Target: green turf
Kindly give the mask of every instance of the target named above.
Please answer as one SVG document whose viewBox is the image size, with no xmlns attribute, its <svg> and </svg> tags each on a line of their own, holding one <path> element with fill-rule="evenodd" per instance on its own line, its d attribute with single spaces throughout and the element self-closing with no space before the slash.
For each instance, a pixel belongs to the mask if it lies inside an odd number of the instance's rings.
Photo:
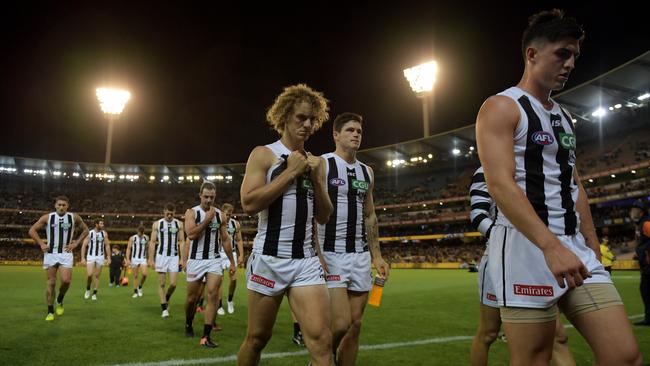
<svg viewBox="0 0 650 366">
<path fill-rule="evenodd" d="M 198 347 L 198 338 L 186 339 L 183 333 L 184 318 L 182 304 L 185 293 L 184 277 L 179 278 L 179 286 L 170 304 L 171 318 L 160 319 L 160 308 L 155 291 L 156 275 L 150 276 L 144 288 L 144 298 L 131 299 L 132 288 L 109 288 L 107 270 L 103 275 L 98 301 L 83 300 L 84 272 L 80 267 L 75 269 L 71 288 L 64 302 L 66 313 L 51 323 L 45 323 L 45 273 L 38 267 L 0 266 L 0 365 L 90 365 L 161 361 L 175 359 L 195 359 L 221 357 L 235 354 L 245 334 L 246 310 L 243 273 L 239 273 L 240 285 L 236 295 L 236 313 L 218 319 L 224 330 L 215 336 L 221 347 L 212 351 Z M 458 270 L 394 270 L 385 290 L 381 308 L 367 307 L 361 339 L 361 345 L 405 342 L 434 338 L 473 335 L 478 318 L 478 303 L 476 287 L 476 274 Z M 471 340 L 459 340 L 451 342 L 377 350 L 360 351 L 358 365 L 468 365 Z M 291 319 L 285 301 L 274 330 L 273 336 L 264 353 L 295 352 L 301 350 L 290 342 L 292 331 Z M 616 272 L 614 279 L 623 298 L 629 315 L 642 314 L 642 305 L 638 292 L 638 272 Z M 591 365 L 593 360 L 586 344 L 574 329 L 569 329 L 570 347 L 579 365 Z M 507 351 L 504 342 L 495 342 L 490 353 L 490 365 L 507 365 Z M 650 358 L 650 327 L 634 329 L 647 363 Z M 307 365 L 308 357 L 302 355 L 262 361 L 263 365 Z M 195 330 L 200 333 L 202 316 L 196 315 Z"/>
</svg>

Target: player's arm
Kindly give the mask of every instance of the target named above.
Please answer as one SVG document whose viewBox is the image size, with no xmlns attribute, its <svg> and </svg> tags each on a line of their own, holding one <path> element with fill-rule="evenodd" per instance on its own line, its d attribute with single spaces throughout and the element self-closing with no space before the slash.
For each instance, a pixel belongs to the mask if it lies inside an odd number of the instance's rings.
<svg viewBox="0 0 650 366">
<path fill-rule="evenodd" d="M 225 215 L 222 211 L 221 216 L 221 224 L 219 229 L 219 233 L 221 241 L 223 247 L 227 257 L 230 262 L 230 274 L 233 275 L 236 270 L 236 264 L 234 260 L 233 253 L 232 241 L 228 233 L 227 228 L 227 220 Z"/>
<path fill-rule="evenodd" d="M 109 237 L 106 230 L 104 232 L 105 249 L 104 252 L 106 257 L 106 261 L 107 265 L 110 265 L 111 264 L 111 260 L 110 241 Z"/>
<path fill-rule="evenodd" d="M 125 266 L 129 266 L 130 262 L 132 246 L 133 241 L 133 237 L 130 237 L 128 241 L 125 257 L 125 262 L 124 260 Z"/>
<path fill-rule="evenodd" d="M 78 243 L 82 243 L 89 233 L 89 230 L 87 226 L 81 217 L 81 216 L 75 213 L 74 216 L 74 221 L 76 226 L 81 228 L 81 233 L 77 239 L 77 240 L 73 241 L 72 244 L 67 247 L 67 252 L 71 252 L 80 244 Z"/>
<path fill-rule="evenodd" d="M 262 146 L 258 146 L 251 153 L 247 162 L 245 174 L 240 190 L 242 208 L 249 215 L 254 215 L 268 207 L 276 199 L 304 172 L 307 166 L 306 162 L 307 158 L 298 152 L 292 152 L 287 159 L 287 168 L 267 185 L 266 176 L 268 170 L 276 160 L 276 156 L 266 147 Z"/>
<path fill-rule="evenodd" d="M 321 266 L 326 273 L 327 275 L 329 272 L 329 268 L 322 252 L 319 240 L 318 229 L 318 225 L 312 225 L 312 231 L 313 231 L 312 235 L 313 241 L 312 240 L 317 255 L 319 259 Z"/>
<path fill-rule="evenodd" d="M 238 255 L 238 261 L 237 265 L 243 264 L 244 262 L 244 253 L 243 242 L 240 223 L 237 221 L 235 221 L 235 225 L 236 229 L 235 238 L 237 247 Z"/>
<path fill-rule="evenodd" d="M 487 190 L 487 185 L 484 180 L 475 182 L 473 178 L 470 193 L 470 205 L 471 203 L 470 219 L 474 228 L 488 238 L 493 224 L 493 220 L 490 216 L 490 210 L 492 203 L 492 199 Z"/>
<path fill-rule="evenodd" d="M 325 160 L 321 157 L 315 156 L 308 154 L 308 163 L 311 170 L 310 173 L 311 178 L 315 195 L 315 200 L 314 205 L 315 209 L 314 216 L 318 224 L 326 224 L 333 210 L 333 206 L 330 200 L 327 188 L 325 168 L 326 164 Z"/>
<path fill-rule="evenodd" d="M 36 244 L 40 246 L 41 249 L 44 253 L 48 251 L 49 247 L 49 243 L 47 244 L 39 237 L 38 231 L 47 225 L 48 215 L 46 214 L 40 217 L 30 228 L 28 232 L 30 237 L 33 239 Z"/>
<path fill-rule="evenodd" d="M 214 207 L 211 207 L 207 213 L 203 221 L 197 225 L 195 222 L 196 217 L 193 209 L 188 209 L 185 214 L 185 226 L 188 237 L 191 240 L 193 240 L 201 234 L 208 226 L 216 214 L 216 211 Z"/>
<path fill-rule="evenodd" d="M 378 272 L 383 278 L 388 279 L 390 272 L 390 266 L 382 257 L 380 246 L 378 228 L 378 221 L 375 210 L 373 194 L 374 188 L 374 171 L 368 166 L 370 175 L 372 178 L 365 200 L 364 211 L 364 218 L 366 229 L 367 242 L 373 263 Z"/>
<path fill-rule="evenodd" d="M 89 237 L 86 237 L 83 241 L 81 251 L 81 259 L 80 261 L 81 265 L 85 265 L 86 263 L 86 253 L 89 242 Z"/>
<path fill-rule="evenodd" d="M 155 252 L 155 244 L 157 240 L 157 230 L 158 232 L 156 225 L 157 221 L 152 224 L 150 239 L 150 240 L 148 244 L 149 249 L 148 252 L 148 261 L 149 266 L 153 266 L 154 262 Z"/>
<path fill-rule="evenodd" d="M 194 238 L 190 236 L 189 229 L 192 225 L 196 226 L 195 221 L 195 212 L 189 208 L 184 215 L 185 230 L 187 234 L 186 240 L 181 251 L 181 265 L 186 268 L 187 261 L 189 257 L 189 251 L 191 242 Z"/>
<path fill-rule="evenodd" d="M 576 169 L 574 169 L 573 177 L 578 187 L 578 199 L 576 203 L 576 210 L 579 214 L 580 218 L 580 231 L 583 236 L 588 247 L 590 247 L 594 252 L 599 261 L 601 260 L 600 246 L 590 209 L 587 195 L 580 180 Z"/>
<path fill-rule="evenodd" d="M 515 170 L 514 148 L 513 135 L 519 120 L 520 114 L 515 102 L 505 96 L 494 96 L 487 99 L 480 109 L 477 119 L 476 132 L 479 155 L 488 187 L 491 195 L 497 203 L 500 209 L 515 227 L 543 252 L 547 266 L 555 277 L 560 287 L 565 288 L 565 280 L 570 288 L 582 285 L 583 279 L 590 276 L 584 265 L 576 255 L 562 245 L 559 240 L 542 221 L 536 213 L 524 193 L 514 180 Z"/>
</svg>

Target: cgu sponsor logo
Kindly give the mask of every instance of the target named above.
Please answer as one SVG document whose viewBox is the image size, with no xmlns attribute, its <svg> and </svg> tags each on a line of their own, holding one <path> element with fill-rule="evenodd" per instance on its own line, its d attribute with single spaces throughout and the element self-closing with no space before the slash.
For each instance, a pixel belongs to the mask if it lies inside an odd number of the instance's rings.
<svg viewBox="0 0 650 366">
<path fill-rule="evenodd" d="M 568 133 L 560 133 L 559 136 L 559 140 L 561 145 L 564 149 L 571 150 L 575 150 L 576 148 L 576 140 L 575 135 Z"/>
<path fill-rule="evenodd" d="M 368 182 L 354 179 L 353 181 L 352 179 L 352 187 L 357 190 L 363 192 L 367 191 L 369 187 L 369 183 Z"/>
<path fill-rule="evenodd" d="M 486 296 L 488 300 L 493 301 L 497 301 L 497 299 L 496 295 L 489 293 L 488 292 Z"/>
<path fill-rule="evenodd" d="M 274 288 L 275 284 L 275 281 L 271 280 L 255 274 L 253 274 L 250 279 L 251 281 L 262 285 L 270 288 Z"/>
<path fill-rule="evenodd" d="M 545 131 L 537 131 L 532 134 L 531 139 L 535 144 L 542 145 L 549 145 L 553 143 L 554 141 L 553 135 Z"/>
<path fill-rule="evenodd" d="M 346 183 L 346 181 L 342 179 L 338 178 L 333 178 L 329 180 L 330 185 L 340 187 L 340 186 L 344 186 Z"/>
<path fill-rule="evenodd" d="M 327 275 L 326 278 L 327 281 L 340 281 L 340 275 Z"/>
<path fill-rule="evenodd" d="M 519 295 L 527 296 L 550 297 L 554 297 L 554 291 L 552 286 L 531 285 L 519 284 L 514 284 L 514 294 Z"/>
</svg>

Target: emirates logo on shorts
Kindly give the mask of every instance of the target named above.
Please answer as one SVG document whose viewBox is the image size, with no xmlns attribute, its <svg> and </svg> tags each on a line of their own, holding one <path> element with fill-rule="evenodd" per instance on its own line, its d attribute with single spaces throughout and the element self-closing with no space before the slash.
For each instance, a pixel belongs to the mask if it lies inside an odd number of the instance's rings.
<svg viewBox="0 0 650 366">
<path fill-rule="evenodd" d="M 552 286 L 528 285 L 518 284 L 514 284 L 514 294 L 518 295 L 529 296 L 550 297 L 554 296 L 554 291 Z"/>
<path fill-rule="evenodd" d="M 327 275 L 326 278 L 327 281 L 340 281 L 340 275 Z"/>
<path fill-rule="evenodd" d="M 491 301 L 497 301 L 497 299 L 496 295 L 489 293 L 487 293 L 486 296 L 487 299 Z"/>
<path fill-rule="evenodd" d="M 275 284 L 275 281 L 271 280 L 255 274 L 253 274 L 250 279 L 250 281 L 257 283 L 270 288 L 274 288 Z"/>
</svg>

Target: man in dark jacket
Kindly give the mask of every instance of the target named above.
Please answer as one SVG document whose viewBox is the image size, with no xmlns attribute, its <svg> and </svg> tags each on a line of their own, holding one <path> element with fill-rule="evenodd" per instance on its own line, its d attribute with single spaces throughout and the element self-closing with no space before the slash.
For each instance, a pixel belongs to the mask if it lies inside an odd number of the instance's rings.
<svg viewBox="0 0 650 366">
<path fill-rule="evenodd" d="M 640 290 L 645 309 L 645 319 L 634 324 L 641 325 L 650 326 L 650 216 L 648 213 L 648 204 L 642 200 L 636 200 L 633 204 L 630 210 L 630 217 L 637 226 L 637 232 L 638 244 L 636 248 L 636 257 L 639 263 L 641 272 Z"/>
<path fill-rule="evenodd" d="M 110 281 L 109 285 L 111 288 L 114 284 L 116 287 L 120 287 L 120 276 L 121 270 L 123 266 L 124 256 L 117 245 L 112 247 L 110 270 Z"/>
</svg>

